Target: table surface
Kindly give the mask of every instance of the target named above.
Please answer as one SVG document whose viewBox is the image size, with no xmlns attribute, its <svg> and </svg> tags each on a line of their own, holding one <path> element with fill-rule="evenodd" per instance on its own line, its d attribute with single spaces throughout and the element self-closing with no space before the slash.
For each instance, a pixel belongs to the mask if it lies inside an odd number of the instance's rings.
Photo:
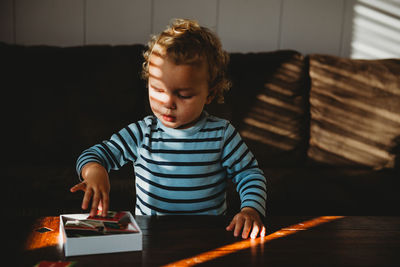
<svg viewBox="0 0 400 267">
<path fill-rule="evenodd" d="M 311 265 L 322 266 L 400 266 L 400 217 L 366 216 L 324 216 L 320 217 L 300 216 L 274 216 L 266 218 L 267 236 L 263 238 L 249 239 L 245 240 L 233 237 L 232 233 L 225 230 L 230 218 L 223 216 L 164 216 L 160 217 L 136 216 L 137 221 L 143 232 L 143 251 L 68 257 L 64 257 L 62 246 L 59 242 L 58 217 L 27 218 L 20 220 L 21 238 L 16 237 L 11 248 L 19 254 L 13 260 L 15 266 L 32 266 L 41 261 L 75 261 L 77 266 L 191 266 L 199 264 L 205 266 L 307 266 Z M 53 230 L 45 233 L 40 233 L 35 230 L 45 227 Z"/>
</svg>

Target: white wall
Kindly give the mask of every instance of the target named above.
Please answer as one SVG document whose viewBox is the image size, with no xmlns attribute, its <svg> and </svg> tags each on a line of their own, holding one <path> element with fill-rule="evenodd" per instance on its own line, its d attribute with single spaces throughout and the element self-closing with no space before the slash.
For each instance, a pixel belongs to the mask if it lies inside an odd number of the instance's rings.
<svg viewBox="0 0 400 267">
<path fill-rule="evenodd" d="M 400 57 L 400 0 L 385 1 L 375 0 L 0 0 L 0 41 L 11 43 L 30 45 L 41 44 L 63 46 L 71 46 L 95 44 L 119 44 L 146 43 L 151 33 L 159 33 L 174 17 L 193 18 L 217 32 L 221 39 L 226 50 L 230 52 L 255 52 L 282 49 L 294 49 L 305 54 L 320 53 L 356 58 L 377 58 Z"/>
</svg>

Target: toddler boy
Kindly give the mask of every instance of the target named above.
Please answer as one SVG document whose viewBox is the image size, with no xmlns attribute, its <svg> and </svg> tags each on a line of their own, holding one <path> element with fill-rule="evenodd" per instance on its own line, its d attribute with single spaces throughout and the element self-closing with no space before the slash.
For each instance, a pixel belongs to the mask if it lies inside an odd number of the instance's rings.
<svg viewBox="0 0 400 267">
<path fill-rule="evenodd" d="M 108 173 L 111 169 L 118 169 L 129 161 L 134 163 L 136 182 L 136 206 L 135 213 L 139 215 L 159 215 L 182 214 L 221 215 L 226 213 L 226 193 L 227 179 L 231 179 L 236 184 L 241 200 L 241 210 L 233 219 L 226 229 L 234 232 L 234 237 L 242 234 L 242 238 L 261 236 L 265 236 L 265 228 L 260 217 L 265 215 L 266 189 L 266 180 L 254 157 L 232 125 L 227 121 L 210 115 L 203 110 L 205 105 L 211 103 L 215 97 L 218 102 L 223 102 L 223 92 L 231 87 L 226 75 L 228 54 L 224 51 L 218 38 L 209 30 L 190 20 L 177 19 L 164 31 L 150 40 L 148 50 L 144 53 L 143 76 L 148 82 L 149 101 L 153 115 L 131 124 L 112 136 L 110 139 L 85 150 L 77 160 L 77 170 L 82 182 L 71 188 L 72 193 L 81 190 L 85 191 L 81 208 L 87 209 L 91 200 L 91 215 L 95 214 L 100 205 L 102 209 L 102 214 L 106 214 L 109 207 L 109 195 L 110 187 Z"/>
</svg>

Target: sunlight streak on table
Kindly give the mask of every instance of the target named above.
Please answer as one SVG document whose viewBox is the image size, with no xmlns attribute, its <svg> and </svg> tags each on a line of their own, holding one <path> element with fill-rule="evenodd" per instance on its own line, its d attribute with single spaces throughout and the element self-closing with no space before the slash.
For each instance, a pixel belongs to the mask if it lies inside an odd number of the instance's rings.
<svg viewBox="0 0 400 267">
<path fill-rule="evenodd" d="M 59 245 L 60 241 L 59 236 L 59 217 L 55 217 L 51 216 L 52 217 L 44 217 L 38 220 L 35 224 L 32 232 L 28 237 L 25 243 L 25 250 L 33 250 L 51 246 L 55 246 Z M 37 231 L 40 227 L 45 227 L 52 230 L 47 232 L 41 233 Z"/>
<path fill-rule="evenodd" d="M 219 248 L 199 254 L 190 258 L 187 258 L 164 266 L 164 267 L 181 266 L 193 266 L 199 264 L 240 251 L 249 248 L 253 249 L 257 246 L 263 246 L 264 243 L 296 233 L 296 232 L 306 230 L 317 226 L 326 223 L 343 218 L 345 216 L 322 216 L 309 220 L 287 227 L 268 235 L 264 237 L 260 237 L 255 239 L 248 239 L 231 244 L 223 246 Z"/>
</svg>

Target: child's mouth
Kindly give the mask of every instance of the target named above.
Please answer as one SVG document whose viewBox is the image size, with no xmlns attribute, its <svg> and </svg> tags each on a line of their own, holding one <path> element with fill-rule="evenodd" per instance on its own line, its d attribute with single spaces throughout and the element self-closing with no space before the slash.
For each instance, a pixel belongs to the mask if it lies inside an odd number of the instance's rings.
<svg viewBox="0 0 400 267">
<path fill-rule="evenodd" d="M 176 119 L 174 116 L 164 115 L 162 116 L 164 121 L 170 122 L 174 122 Z"/>
</svg>

